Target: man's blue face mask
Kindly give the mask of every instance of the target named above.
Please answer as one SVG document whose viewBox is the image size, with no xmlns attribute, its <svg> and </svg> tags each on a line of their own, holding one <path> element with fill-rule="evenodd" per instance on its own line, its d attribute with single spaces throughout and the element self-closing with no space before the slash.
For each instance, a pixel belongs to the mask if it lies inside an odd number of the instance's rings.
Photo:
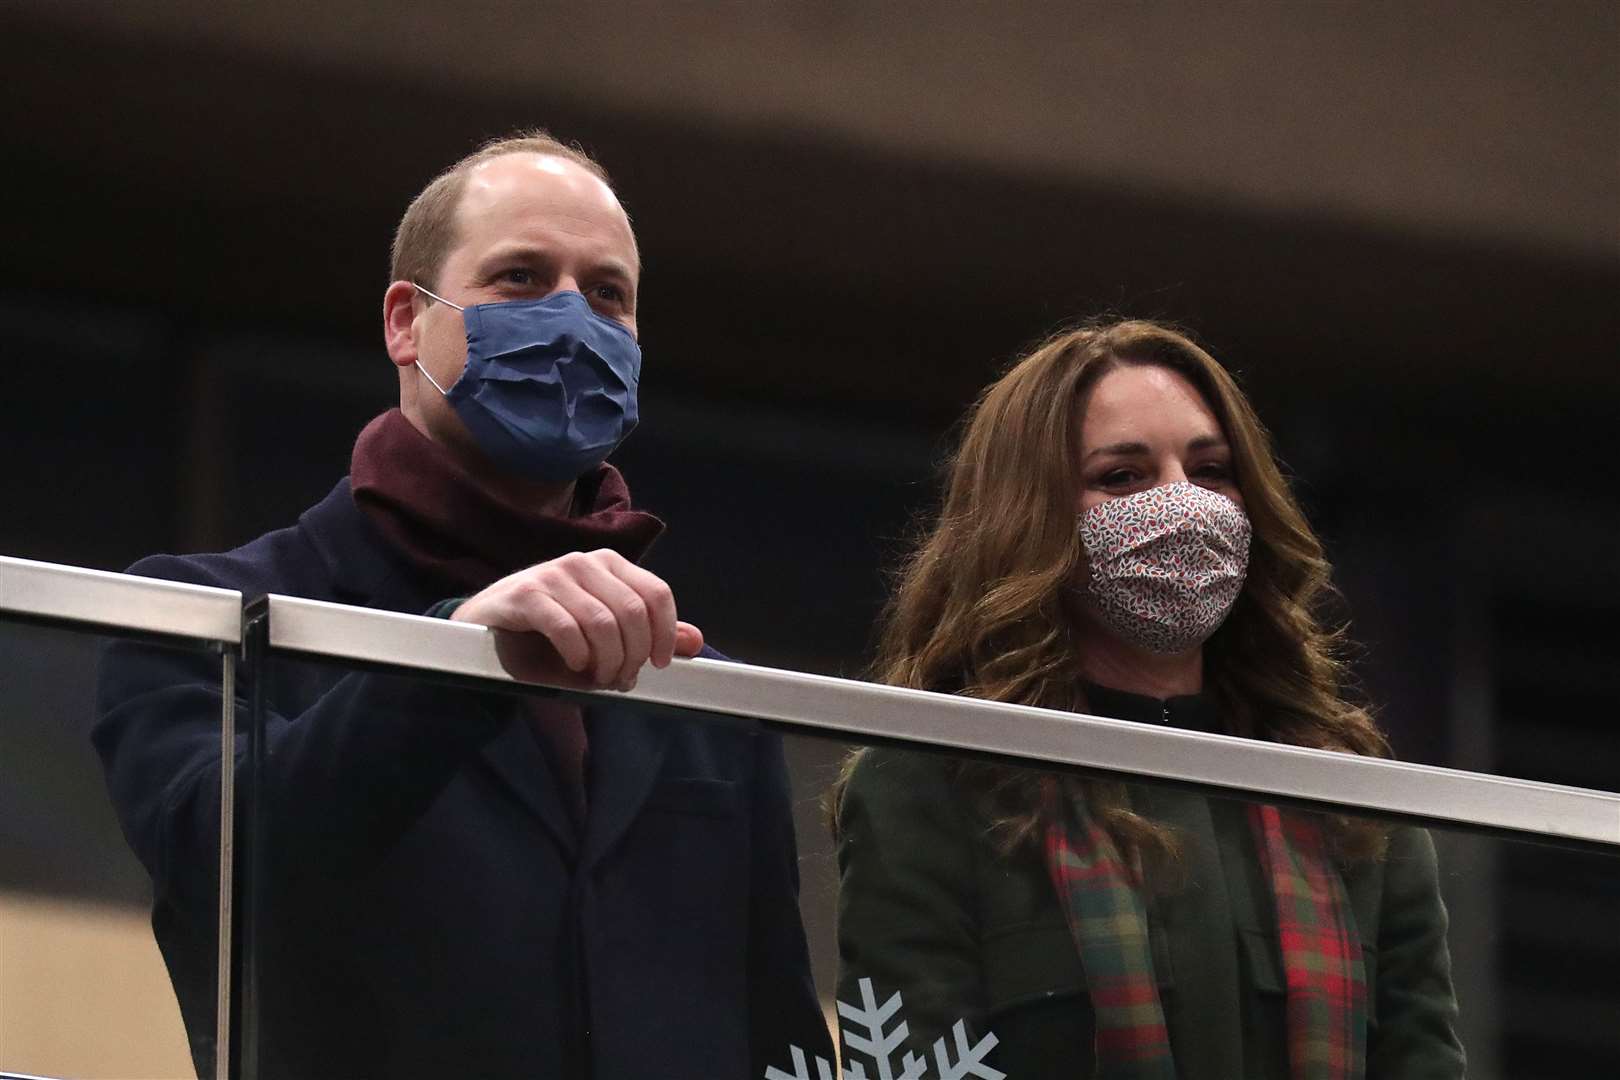
<svg viewBox="0 0 1620 1080">
<path fill-rule="evenodd" d="M 535 479 L 561 483 L 571 481 L 599 466 L 638 423 L 637 396 L 641 358 L 640 348 L 628 328 L 593 311 L 582 294 L 565 290 L 540 299 L 459 307 L 413 282 L 420 293 L 463 313 L 467 344 L 467 362 L 459 379 L 446 391 L 420 364 L 418 368 L 449 402 L 481 450 L 504 470 Z"/>
</svg>

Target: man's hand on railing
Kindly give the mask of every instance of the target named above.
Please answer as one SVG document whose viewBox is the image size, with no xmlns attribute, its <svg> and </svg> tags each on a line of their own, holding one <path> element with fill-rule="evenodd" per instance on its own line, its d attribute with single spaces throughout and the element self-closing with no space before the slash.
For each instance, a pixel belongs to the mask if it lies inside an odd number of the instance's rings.
<svg viewBox="0 0 1620 1080">
<path fill-rule="evenodd" d="M 506 576 L 461 604 L 451 619 L 497 629 L 497 650 L 508 671 L 519 679 L 572 687 L 630 689 L 645 662 L 666 668 L 673 656 L 695 656 L 703 647 L 703 634 L 696 626 L 677 620 L 674 597 L 667 583 L 609 549 L 575 552 Z"/>
</svg>

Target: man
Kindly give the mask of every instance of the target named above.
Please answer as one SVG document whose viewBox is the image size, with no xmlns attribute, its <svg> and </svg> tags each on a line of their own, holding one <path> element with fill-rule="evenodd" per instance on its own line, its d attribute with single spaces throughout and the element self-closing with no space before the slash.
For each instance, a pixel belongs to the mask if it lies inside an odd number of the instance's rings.
<svg viewBox="0 0 1620 1080">
<path fill-rule="evenodd" d="M 628 709 L 452 689 L 420 680 L 281 662 L 266 683 L 268 753 L 263 757 L 266 846 L 259 909 L 259 1069 L 265 1076 L 758 1077 L 796 1045 L 831 1054 L 808 972 L 781 742 L 755 726 L 655 720 Z M 137 574 L 451 617 L 520 633 L 530 671 L 575 687 L 630 687 L 640 667 L 704 649 L 698 628 L 678 621 L 669 587 L 636 564 L 663 524 L 632 507 L 621 476 L 603 460 L 636 422 L 638 254 L 631 226 L 600 166 L 575 149 L 537 132 L 494 142 L 450 168 L 419 195 L 400 222 L 383 310 L 385 344 L 400 378 L 400 408 L 375 419 L 357 439 L 349 476 L 296 523 L 226 554 L 151 558 L 131 568 Z M 199 1072 L 212 1072 L 219 688 L 199 658 L 119 645 L 104 662 L 95 739 L 127 837 L 154 879 L 154 929 L 176 986 Z"/>
</svg>

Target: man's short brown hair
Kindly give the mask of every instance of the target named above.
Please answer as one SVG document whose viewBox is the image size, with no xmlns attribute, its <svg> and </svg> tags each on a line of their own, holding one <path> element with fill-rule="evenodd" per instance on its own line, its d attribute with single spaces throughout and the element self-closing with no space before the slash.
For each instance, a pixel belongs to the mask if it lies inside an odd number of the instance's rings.
<svg viewBox="0 0 1620 1080">
<path fill-rule="evenodd" d="M 613 188 L 604 168 L 580 147 L 562 142 L 538 127 L 488 141 L 437 176 L 413 200 L 399 222 L 392 246 L 390 281 L 412 281 L 436 290 L 438 272 L 457 239 L 456 216 L 470 169 L 482 163 L 512 153 L 536 153 L 564 158 L 579 165 Z"/>
</svg>

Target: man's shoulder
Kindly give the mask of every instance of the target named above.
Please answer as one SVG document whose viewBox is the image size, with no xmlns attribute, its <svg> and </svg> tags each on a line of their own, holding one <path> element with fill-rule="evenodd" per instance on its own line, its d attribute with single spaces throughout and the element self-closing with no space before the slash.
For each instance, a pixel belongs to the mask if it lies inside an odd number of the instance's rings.
<svg viewBox="0 0 1620 1080">
<path fill-rule="evenodd" d="M 249 595 L 278 592 L 323 599 L 333 591 L 331 564 L 319 546 L 319 533 L 330 529 L 334 519 L 348 513 L 356 513 L 345 480 L 321 501 L 302 514 L 294 524 L 272 530 L 227 551 L 181 554 L 159 554 L 146 557 L 129 566 L 127 574 L 235 590 Z"/>
<path fill-rule="evenodd" d="M 294 555 L 301 543 L 296 525 L 267 533 L 237 548 L 221 552 L 178 554 L 161 554 L 145 557 L 129 567 L 126 572 L 132 575 L 235 590 L 247 593 L 288 591 L 281 582 L 285 575 L 279 572 L 289 563 L 296 565 L 299 560 Z"/>
</svg>

